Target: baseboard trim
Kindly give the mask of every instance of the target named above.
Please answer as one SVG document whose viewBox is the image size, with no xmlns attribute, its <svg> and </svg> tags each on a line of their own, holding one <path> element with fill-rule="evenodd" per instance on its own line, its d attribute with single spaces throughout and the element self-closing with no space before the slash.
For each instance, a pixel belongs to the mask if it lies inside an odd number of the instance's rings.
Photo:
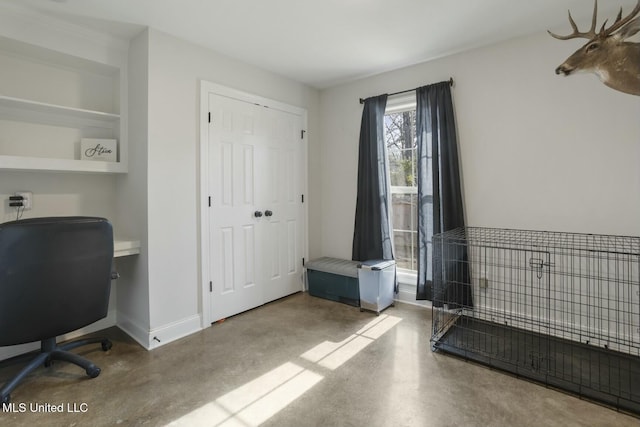
<svg viewBox="0 0 640 427">
<path fill-rule="evenodd" d="M 199 331 L 203 329 L 201 315 L 197 314 L 160 327 L 154 328 L 150 331 L 148 336 L 149 344 L 149 350 L 156 348 Z"/>
<path fill-rule="evenodd" d="M 109 310 L 106 317 L 85 327 L 79 329 L 57 337 L 57 342 L 65 341 L 77 338 L 84 335 L 102 330 L 116 325 L 116 320 L 117 314 L 115 309 Z M 40 342 L 34 342 L 13 346 L 9 346 L 0 348 L 0 360 L 3 360 L 36 350 L 40 348 Z"/>
<path fill-rule="evenodd" d="M 201 323 L 201 316 L 198 314 L 150 330 L 143 327 L 137 322 L 126 315 L 118 312 L 118 323 L 116 325 L 147 350 L 151 350 L 199 331 L 203 329 Z"/>
<path fill-rule="evenodd" d="M 398 293 L 395 297 L 395 300 L 400 302 L 431 309 L 432 305 L 431 301 L 421 300 L 416 300 L 415 286 L 413 290 L 403 290 L 401 285 Z"/>
<path fill-rule="evenodd" d="M 149 330 L 143 327 L 137 322 L 126 315 L 118 311 L 117 318 L 117 326 L 128 335 L 137 342 L 143 347 L 148 350 L 150 349 L 149 340 Z"/>
</svg>

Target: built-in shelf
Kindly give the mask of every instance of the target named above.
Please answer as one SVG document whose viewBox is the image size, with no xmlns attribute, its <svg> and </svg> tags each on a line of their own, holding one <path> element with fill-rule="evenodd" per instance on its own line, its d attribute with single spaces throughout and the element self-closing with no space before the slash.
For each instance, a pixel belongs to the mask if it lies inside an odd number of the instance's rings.
<svg viewBox="0 0 640 427">
<path fill-rule="evenodd" d="M 24 99 L 0 95 L 0 106 L 3 106 L 14 109 L 18 108 L 29 111 L 44 113 L 52 113 L 81 119 L 102 120 L 100 121 L 114 122 L 120 120 L 120 115 L 98 111 L 89 110 L 69 107 L 46 103 Z"/>
<path fill-rule="evenodd" d="M 0 155 L 0 170 L 47 171 L 81 172 L 100 173 L 127 173 L 127 165 L 119 162 L 90 161 L 82 160 L 30 157 L 16 156 Z"/>
<path fill-rule="evenodd" d="M 5 78 L 0 81 L 0 170 L 108 173 L 127 173 L 128 163 L 128 147 L 127 136 L 125 70 L 117 61 L 111 61 L 119 56 L 101 58 L 97 61 L 86 58 L 9 38 L 0 35 L 0 60 Z M 85 138 L 117 140 L 117 162 L 90 161 L 80 160 L 80 142 Z"/>
</svg>

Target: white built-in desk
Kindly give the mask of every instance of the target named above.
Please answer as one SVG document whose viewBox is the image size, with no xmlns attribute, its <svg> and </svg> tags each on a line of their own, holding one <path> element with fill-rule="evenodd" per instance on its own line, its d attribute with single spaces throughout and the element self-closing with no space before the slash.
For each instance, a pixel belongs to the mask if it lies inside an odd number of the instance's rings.
<svg viewBox="0 0 640 427">
<path fill-rule="evenodd" d="M 141 253 L 140 252 L 140 240 L 132 240 L 120 238 L 114 238 L 114 257 L 119 257 L 137 254 Z"/>
</svg>

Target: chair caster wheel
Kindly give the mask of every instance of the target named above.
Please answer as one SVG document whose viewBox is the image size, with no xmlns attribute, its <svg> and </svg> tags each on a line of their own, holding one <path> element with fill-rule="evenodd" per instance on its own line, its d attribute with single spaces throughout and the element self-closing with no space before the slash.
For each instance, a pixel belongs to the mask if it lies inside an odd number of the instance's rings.
<svg viewBox="0 0 640 427">
<path fill-rule="evenodd" d="M 2 400 L 1 398 L 3 404 L 7 404 L 10 403 L 11 398 L 10 394 L 6 394 L 8 395 L 2 396 Z"/>
<path fill-rule="evenodd" d="M 102 350 L 106 352 L 112 348 L 112 343 L 108 340 L 104 339 L 101 343 Z"/>
<path fill-rule="evenodd" d="M 52 366 L 54 362 L 52 362 L 54 361 L 48 358 L 44 362 L 44 366 L 48 368 L 48 367 Z"/>
<path fill-rule="evenodd" d="M 101 369 L 99 367 L 95 366 L 92 366 L 86 369 L 86 371 L 87 375 L 91 378 L 96 378 L 101 373 Z"/>
</svg>

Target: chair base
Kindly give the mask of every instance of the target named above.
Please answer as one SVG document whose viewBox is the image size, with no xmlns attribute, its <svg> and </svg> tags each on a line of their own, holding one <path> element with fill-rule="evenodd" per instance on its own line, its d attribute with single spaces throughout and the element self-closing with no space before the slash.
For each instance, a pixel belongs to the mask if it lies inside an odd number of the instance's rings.
<svg viewBox="0 0 640 427">
<path fill-rule="evenodd" d="M 41 364 L 48 368 L 53 362 L 53 360 L 61 360 L 69 362 L 79 366 L 85 369 L 87 375 L 91 378 L 97 377 L 101 372 L 100 368 L 87 359 L 69 351 L 70 350 L 85 345 L 95 343 L 101 343 L 102 351 L 107 351 L 112 348 L 112 343 L 108 339 L 100 338 L 90 338 L 73 341 L 57 346 L 55 337 L 46 339 L 41 341 L 41 352 L 25 366 L 20 372 L 4 385 L 0 392 L 0 401 L 5 404 L 10 402 L 10 394 L 25 377 L 39 367 Z"/>
</svg>

